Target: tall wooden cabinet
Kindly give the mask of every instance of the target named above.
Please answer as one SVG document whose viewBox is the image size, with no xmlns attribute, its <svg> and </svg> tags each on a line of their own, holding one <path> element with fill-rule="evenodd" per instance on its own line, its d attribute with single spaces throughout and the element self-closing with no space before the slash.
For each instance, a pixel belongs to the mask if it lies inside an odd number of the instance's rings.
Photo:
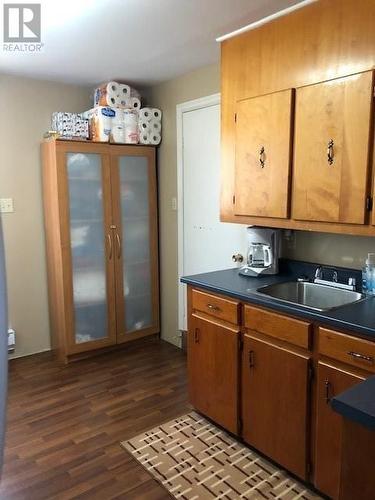
<svg viewBox="0 0 375 500">
<path fill-rule="evenodd" d="M 158 277 L 158 254 L 155 149 L 150 147 L 126 146 L 57 140 L 43 143 L 43 183 L 50 312 L 52 336 L 52 346 L 58 353 L 61 360 L 67 361 L 83 353 L 159 332 Z"/>
</svg>

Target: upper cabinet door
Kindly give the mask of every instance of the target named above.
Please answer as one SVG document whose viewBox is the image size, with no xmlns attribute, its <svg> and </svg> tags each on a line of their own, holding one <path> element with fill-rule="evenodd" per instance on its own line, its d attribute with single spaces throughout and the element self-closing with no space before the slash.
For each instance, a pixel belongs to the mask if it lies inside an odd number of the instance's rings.
<svg viewBox="0 0 375 500">
<path fill-rule="evenodd" d="M 237 104 L 236 120 L 235 171 L 235 215 L 282 218 L 287 218 L 289 214 L 289 193 L 291 128 L 292 118 L 293 90 L 287 90 L 240 101 Z"/>
<path fill-rule="evenodd" d="M 128 147 L 122 146 L 111 148 L 111 176 L 114 222 L 112 229 L 114 248 L 116 291 L 117 341 L 122 342 L 133 338 L 159 332 L 158 265 L 157 221 L 157 199 L 155 153 L 154 148 L 144 147 Z"/>
<path fill-rule="evenodd" d="M 364 224 L 365 220 L 369 157 L 369 151 L 373 94 L 373 72 L 370 71 L 297 89 L 295 130 L 293 199 L 292 216 L 295 219 L 314 221 L 359 224 Z"/>
</svg>

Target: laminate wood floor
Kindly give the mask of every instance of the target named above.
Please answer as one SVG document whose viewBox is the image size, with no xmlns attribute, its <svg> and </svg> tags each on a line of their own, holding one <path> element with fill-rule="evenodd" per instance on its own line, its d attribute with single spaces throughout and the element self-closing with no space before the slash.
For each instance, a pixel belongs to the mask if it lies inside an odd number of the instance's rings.
<svg viewBox="0 0 375 500">
<path fill-rule="evenodd" d="M 152 338 L 129 343 L 123 350 L 105 354 L 65 366 L 52 359 L 50 352 L 11 361 L 8 404 L 8 421 L 4 467 L 0 488 L 0 499 L 59 499 L 84 498 L 105 500 L 110 499 L 144 499 L 157 500 L 170 498 L 164 489 L 128 454 L 120 446 L 120 442 L 189 411 L 187 399 L 185 354 L 168 343 Z"/>
</svg>

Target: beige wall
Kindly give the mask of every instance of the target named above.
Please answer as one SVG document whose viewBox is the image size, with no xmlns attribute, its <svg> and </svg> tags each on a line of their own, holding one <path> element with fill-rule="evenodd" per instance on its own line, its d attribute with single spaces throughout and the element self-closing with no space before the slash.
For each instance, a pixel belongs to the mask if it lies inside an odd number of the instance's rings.
<svg viewBox="0 0 375 500">
<path fill-rule="evenodd" d="M 375 252 L 375 238 L 355 236 L 320 233 L 313 233 L 301 231 L 296 231 L 290 242 L 284 241 L 283 256 L 305 261 L 351 268 L 358 269 L 362 267 L 368 252 Z"/>
<path fill-rule="evenodd" d="M 89 91 L 81 87 L 70 86 L 49 82 L 0 75 L 0 89 L 2 116 L 0 122 L 0 197 L 14 198 L 14 213 L 3 215 L 3 224 L 5 244 L 8 287 L 9 315 L 10 324 L 17 332 L 15 356 L 29 354 L 50 348 L 46 275 L 42 206 L 41 175 L 39 148 L 43 133 L 50 128 L 51 112 L 56 111 L 81 111 L 89 107 Z"/>
<path fill-rule="evenodd" d="M 162 333 L 163 338 L 178 345 L 178 304 L 177 300 L 178 290 L 177 243 L 177 212 L 172 210 L 171 199 L 177 195 L 176 105 L 194 99 L 220 92 L 220 73 L 218 65 L 211 65 L 154 87 L 149 92 L 149 102 L 163 110 L 163 138 L 158 154 L 159 176 L 159 203 L 160 225 L 160 254 L 161 276 L 161 311 Z"/>
</svg>

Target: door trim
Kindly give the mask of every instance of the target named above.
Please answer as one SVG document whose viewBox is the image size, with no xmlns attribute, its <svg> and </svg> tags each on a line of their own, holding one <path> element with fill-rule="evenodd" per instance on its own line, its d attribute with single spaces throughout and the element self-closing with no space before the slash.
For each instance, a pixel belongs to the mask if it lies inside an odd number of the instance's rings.
<svg viewBox="0 0 375 500">
<path fill-rule="evenodd" d="M 180 278 L 184 275 L 184 215 L 183 206 L 184 196 L 183 173 L 184 169 L 183 160 L 183 113 L 218 105 L 221 103 L 221 94 L 217 93 L 211 95 L 185 102 L 176 106 L 177 158 L 177 215 L 178 237 L 178 331 L 186 330 L 187 326 L 186 290 L 184 285 L 180 282 Z"/>
</svg>

